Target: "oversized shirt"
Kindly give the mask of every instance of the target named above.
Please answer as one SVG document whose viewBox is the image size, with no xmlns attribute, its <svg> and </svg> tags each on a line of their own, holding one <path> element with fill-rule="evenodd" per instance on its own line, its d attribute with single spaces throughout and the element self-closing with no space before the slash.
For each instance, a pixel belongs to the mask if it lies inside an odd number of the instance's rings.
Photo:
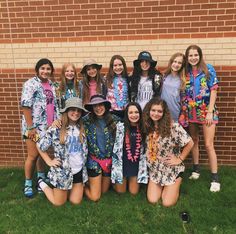
<svg viewBox="0 0 236 234">
<path fill-rule="evenodd" d="M 199 71 L 197 75 L 195 76 L 194 76 L 191 70 L 187 75 L 186 80 L 186 86 L 184 95 L 182 99 L 183 106 L 186 107 L 188 114 L 188 121 L 190 122 L 204 124 L 205 122 L 207 112 L 209 103 L 210 103 L 210 98 L 211 90 L 217 89 L 218 87 L 218 81 L 215 70 L 212 65 L 208 64 L 207 63 L 207 67 L 209 72 L 209 77 L 208 79 L 203 71 Z M 216 108 L 216 105 L 214 105 L 213 114 L 213 122 L 216 123 L 218 122 L 218 112 Z"/>
<path fill-rule="evenodd" d="M 43 136 L 48 126 L 47 119 L 47 110 L 46 112 L 47 104 L 47 99 L 42 85 L 42 81 L 36 76 L 24 82 L 21 99 L 21 106 L 24 107 L 28 107 L 31 109 L 32 115 L 33 125 L 37 130 L 41 138 Z M 60 114 L 59 115 L 59 110 L 56 99 L 55 87 L 54 87 L 52 82 L 49 79 L 49 85 L 51 86 L 53 94 L 54 110 L 54 120 L 58 118 L 59 118 Z M 22 117 L 22 135 L 24 135 L 26 131 L 27 127 L 27 124 L 24 115 Z"/>
<path fill-rule="evenodd" d="M 46 133 L 40 140 L 37 144 L 40 149 L 40 150 L 45 151 L 44 152 L 48 150 L 50 146 L 52 146 L 54 150 L 54 157 L 60 160 L 61 162 L 61 166 L 57 167 L 50 167 L 48 174 L 48 177 L 51 184 L 58 189 L 67 190 L 71 189 L 73 184 L 73 173 L 71 165 L 70 155 L 71 147 L 70 140 L 71 142 L 71 137 L 66 136 L 65 144 L 60 144 L 60 131 L 58 128 L 50 127 L 46 132 Z M 87 171 L 85 165 L 87 158 L 87 151 L 88 153 L 87 145 L 87 141 L 85 136 L 84 134 L 83 139 L 82 147 L 80 147 L 80 153 L 83 163 L 83 182 L 86 182 L 88 177 L 87 175 Z"/>
<path fill-rule="evenodd" d="M 173 123 L 171 129 L 171 133 L 169 137 L 163 137 L 165 138 L 159 137 L 157 140 L 157 159 L 153 161 L 149 158 L 149 151 L 147 147 L 147 163 L 149 171 L 149 179 L 153 182 L 162 186 L 170 185 L 175 183 L 177 177 L 178 177 L 179 173 L 184 171 L 185 167 L 183 163 L 175 166 L 169 166 L 163 162 L 165 158 L 172 154 L 177 157 L 179 157 L 181 153 L 183 147 L 190 142 L 191 138 L 179 123 Z M 149 139 L 149 135 L 147 138 L 147 144 Z"/>
<path fill-rule="evenodd" d="M 123 162 L 122 158 L 123 154 L 123 150 L 124 144 L 123 145 L 125 134 L 124 123 L 118 121 L 117 125 L 116 136 L 114 145 L 113 150 L 112 158 L 112 162 L 111 179 L 112 183 L 116 183 L 121 184 L 123 183 Z M 143 148 L 141 148 L 140 155 L 139 166 L 137 178 L 137 182 L 147 184 L 148 180 L 147 169 L 146 155 L 145 154 Z"/>
</svg>

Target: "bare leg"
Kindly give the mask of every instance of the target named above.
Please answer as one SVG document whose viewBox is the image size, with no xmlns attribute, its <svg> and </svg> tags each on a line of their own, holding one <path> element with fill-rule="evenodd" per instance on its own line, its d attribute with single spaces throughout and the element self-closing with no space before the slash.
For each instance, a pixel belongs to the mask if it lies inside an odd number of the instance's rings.
<svg viewBox="0 0 236 234">
<path fill-rule="evenodd" d="M 104 176 L 102 176 L 102 193 L 106 193 L 109 189 L 111 182 L 110 177 Z"/>
<path fill-rule="evenodd" d="M 198 124 L 192 123 L 190 123 L 189 128 L 189 132 L 193 140 L 194 144 L 192 150 L 191 150 L 193 158 L 193 163 L 195 164 L 199 164 L 199 128 Z"/>
<path fill-rule="evenodd" d="M 203 128 L 203 130 L 205 145 L 209 160 L 211 172 L 213 173 L 217 173 L 218 168 L 217 167 L 217 158 L 214 146 L 215 127 L 215 124 L 213 124 L 209 126 L 206 126 L 204 123 Z"/>
<path fill-rule="evenodd" d="M 139 191 L 139 184 L 137 182 L 137 178 L 135 175 L 134 177 L 130 177 L 129 180 L 129 191 L 132 195 L 136 195 Z"/>
<path fill-rule="evenodd" d="M 101 174 L 95 177 L 89 177 L 89 187 L 85 187 L 85 193 L 88 198 L 93 201 L 98 201 L 100 199 L 102 190 L 102 176 Z"/>
<path fill-rule="evenodd" d="M 27 139 L 26 142 L 27 149 L 28 155 L 25 164 L 25 178 L 28 179 L 32 179 L 34 170 L 35 169 L 36 161 L 38 157 L 39 154 L 37 149 L 36 147 L 36 143 L 29 139 Z"/>
<path fill-rule="evenodd" d="M 83 196 L 83 183 L 73 183 L 73 186 L 71 191 L 70 192 L 69 199 L 71 203 L 77 205 L 81 203 Z"/>
<path fill-rule="evenodd" d="M 114 190 L 118 193 L 125 193 L 126 192 L 127 182 L 126 178 L 124 176 L 123 178 L 123 183 L 121 184 L 115 184 L 114 186 Z"/>
<path fill-rule="evenodd" d="M 68 192 L 67 190 L 63 190 L 55 188 L 53 188 L 53 189 L 48 186 L 44 188 L 43 191 L 45 195 L 52 204 L 56 206 L 60 206 L 64 204 L 67 200 Z"/>
<path fill-rule="evenodd" d="M 163 188 L 160 184 L 157 184 L 150 180 L 148 184 L 147 193 L 147 198 L 150 203 L 155 204 L 158 202 L 161 197 L 162 192 Z"/>
<path fill-rule="evenodd" d="M 176 204 L 179 197 L 179 193 L 180 187 L 182 180 L 183 179 L 179 177 L 173 185 L 164 186 L 162 194 L 162 202 L 163 206 L 168 207 L 172 206 Z"/>
</svg>

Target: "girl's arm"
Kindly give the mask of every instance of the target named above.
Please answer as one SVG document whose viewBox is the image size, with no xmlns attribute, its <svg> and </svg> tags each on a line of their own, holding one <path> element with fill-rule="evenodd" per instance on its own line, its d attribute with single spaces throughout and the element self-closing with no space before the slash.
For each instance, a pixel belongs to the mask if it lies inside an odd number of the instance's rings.
<svg viewBox="0 0 236 234">
<path fill-rule="evenodd" d="M 192 148 L 194 143 L 193 142 L 192 138 L 183 148 L 183 149 L 180 155 L 178 156 L 180 157 L 177 157 L 174 155 L 173 154 L 168 156 L 164 161 L 167 165 L 171 166 L 175 166 L 180 164 L 186 159 Z"/>
<path fill-rule="evenodd" d="M 25 118 L 27 126 L 28 133 L 27 136 L 29 139 L 34 140 L 36 136 L 37 132 L 35 126 L 33 126 L 32 113 L 32 112 L 31 108 L 27 107 L 22 107 L 23 111 L 23 114 Z"/>
<path fill-rule="evenodd" d="M 41 156 L 48 166 L 53 167 L 57 167 L 61 165 L 61 164 L 60 160 L 56 158 L 52 159 L 51 159 L 47 153 L 47 152 L 42 151 L 37 144 L 37 148 Z"/>
<path fill-rule="evenodd" d="M 213 120 L 213 114 L 214 106 L 216 101 L 217 95 L 217 91 L 216 89 L 212 89 L 210 93 L 210 101 L 208 107 L 206 118 L 206 125 L 209 126 L 212 124 Z"/>
</svg>

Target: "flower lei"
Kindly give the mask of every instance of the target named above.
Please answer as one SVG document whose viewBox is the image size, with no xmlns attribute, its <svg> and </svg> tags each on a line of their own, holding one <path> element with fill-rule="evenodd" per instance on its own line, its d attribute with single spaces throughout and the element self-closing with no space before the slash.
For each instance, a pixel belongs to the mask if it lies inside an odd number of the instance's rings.
<svg viewBox="0 0 236 234">
<path fill-rule="evenodd" d="M 117 76 L 115 76 L 114 81 L 114 95 L 116 102 L 116 103 L 119 108 L 123 108 L 127 104 L 128 96 L 128 86 L 126 80 L 121 77 Z"/>
<path fill-rule="evenodd" d="M 159 136 L 157 132 L 155 130 L 154 132 L 149 134 L 148 147 L 148 159 L 152 162 L 156 161 L 157 157 L 158 149 L 158 138 Z"/>
<path fill-rule="evenodd" d="M 97 145 L 97 136 L 96 131 L 97 127 L 90 123 L 90 127 L 88 128 L 86 128 L 86 134 L 88 138 L 88 146 L 90 153 L 95 155 L 96 157 L 101 159 L 102 158 L 107 158 L 111 157 L 113 146 L 113 142 L 108 130 L 108 127 L 106 127 L 103 129 L 105 137 L 105 143 L 106 141 L 105 149 L 106 155 L 102 154 L 98 146 Z"/>
<path fill-rule="evenodd" d="M 137 126 L 136 138 L 135 149 L 135 153 L 136 154 L 132 155 L 131 150 L 131 145 L 130 138 L 128 132 L 126 132 L 125 139 L 125 147 L 127 154 L 128 160 L 133 161 L 131 162 L 136 162 L 140 155 L 141 141 L 141 134 L 139 129 Z"/>
</svg>

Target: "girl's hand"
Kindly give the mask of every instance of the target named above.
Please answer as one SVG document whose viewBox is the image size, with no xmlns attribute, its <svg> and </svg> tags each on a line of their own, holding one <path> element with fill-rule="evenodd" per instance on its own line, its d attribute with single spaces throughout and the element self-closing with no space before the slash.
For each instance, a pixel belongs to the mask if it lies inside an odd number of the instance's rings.
<svg viewBox="0 0 236 234">
<path fill-rule="evenodd" d="M 206 126 L 211 126 L 211 125 L 213 122 L 213 113 L 212 112 L 208 112 L 206 116 L 206 120 L 205 123 L 206 121 Z"/>
<path fill-rule="evenodd" d="M 37 142 L 39 139 L 39 134 L 38 134 L 36 129 L 34 127 L 33 129 L 27 130 L 26 134 L 25 134 L 27 138 L 33 140 L 31 141 Z"/>
<path fill-rule="evenodd" d="M 169 166 L 174 166 L 178 165 L 182 163 L 182 160 L 174 155 L 172 155 L 174 154 L 170 155 L 164 159 L 164 163 Z"/>
<path fill-rule="evenodd" d="M 62 124 L 61 120 L 59 119 L 55 120 L 54 120 L 51 126 L 53 127 L 60 128 L 61 128 Z"/>
<path fill-rule="evenodd" d="M 47 163 L 48 166 L 53 167 L 57 167 L 61 166 L 61 162 L 60 159 L 55 158 L 53 159 L 48 162 Z"/>
</svg>

